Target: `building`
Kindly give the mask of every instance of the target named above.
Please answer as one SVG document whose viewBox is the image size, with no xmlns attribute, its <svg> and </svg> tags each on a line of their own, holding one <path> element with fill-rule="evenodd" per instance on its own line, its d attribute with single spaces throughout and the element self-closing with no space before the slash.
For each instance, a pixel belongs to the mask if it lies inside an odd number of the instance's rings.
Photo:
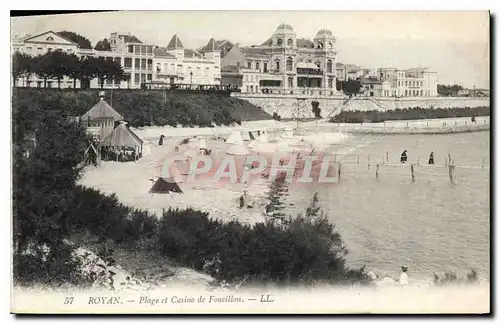
<svg viewBox="0 0 500 324">
<path fill-rule="evenodd" d="M 151 44 L 145 44 L 134 35 L 128 34 L 111 33 L 109 39 L 111 51 L 100 51 L 92 49 L 83 49 L 73 42 L 52 31 L 48 31 L 39 35 L 26 37 L 21 39 L 17 38 L 13 40 L 12 45 L 13 51 L 18 51 L 35 56 L 40 54 L 44 54 L 48 51 L 60 49 L 68 53 L 73 53 L 80 57 L 104 57 L 111 58 L 120 63 L 126 73 L 129 77 L 129 81 L 118 81 L 106 80 L 103 88 L 107 89 L 114 88 L 140 88 L 142 84 L 192 84 L 215 85 L 220 84 L 220 50 L 212 39 L 198 51 L 185 48 L 178 36 L 174 35 L 166 47 L 161 47 Z M 26 80 L 18 79 L 16 86 L 43 86 L 42 82 L 34 75 L 27 85 Z M 98 88 L 102 87 L 98 79 L 93 79 L 85 87 Z M 73 87 L 73 81 L 66 77 L 61 84 L 62 88 Z M 49 80 L 47 87 L 57 87 L 57 83 L 53 80 Z M 82 86 L 78 80 L 76 87 Z"/>
<path fill-rule="evenodd" d="M 318 32 L 312 41 L 304 38 L 298 38 L 290 24 L 280 24 L 270 38 L 260 45 L 243 47 L 236 44 L 222 57 L 222 84 L 241 86 L 242 92 L 253 93 L 268 93 L 322 95 L 336 95 L 336 61 L 335 38 L 330 30 L 323 29 Z"/>
<path fill-rule="evenodd" d="M 400 97 L 404 97 L 437 96 L 437 72 L 433 72 L 426 68 L 413 68 L 404 70 L 393 68 L 382 68 L 378 70 L 379 76 L 379 80 L 388 82 L 388 86 L 383 91 L 382 96 Z"/>
</svg>

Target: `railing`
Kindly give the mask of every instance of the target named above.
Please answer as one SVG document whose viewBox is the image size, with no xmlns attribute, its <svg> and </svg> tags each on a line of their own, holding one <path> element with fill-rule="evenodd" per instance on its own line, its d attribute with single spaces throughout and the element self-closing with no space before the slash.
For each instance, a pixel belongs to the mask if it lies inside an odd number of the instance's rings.
<svg viewBox="0 0 500 324">
<path fill-rule="evenodd" d="M 323 71 L 321 70 L 305 69 L 301 68 L 297 68 L 297 74 L 300 75 L 323 75 Z"/>
</svg>

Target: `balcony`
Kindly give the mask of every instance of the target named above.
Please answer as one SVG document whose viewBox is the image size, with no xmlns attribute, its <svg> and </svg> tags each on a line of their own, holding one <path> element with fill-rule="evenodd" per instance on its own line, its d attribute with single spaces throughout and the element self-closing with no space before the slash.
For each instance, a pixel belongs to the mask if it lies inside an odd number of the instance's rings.
<svg viewBox="0 0 500 324">
<path fill-rule="evenodd" d="M 323 75 L 323 71 L 322 70 L 318 70 L 302 68 L 297 68 L 297 75 L 308 76 L 321 76 Z"/>
</svg>

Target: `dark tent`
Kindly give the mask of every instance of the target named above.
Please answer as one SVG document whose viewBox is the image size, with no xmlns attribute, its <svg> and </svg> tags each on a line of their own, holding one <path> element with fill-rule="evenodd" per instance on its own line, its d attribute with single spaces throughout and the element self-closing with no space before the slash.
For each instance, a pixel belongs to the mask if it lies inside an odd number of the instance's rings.
<svg viewBox="0 0 500 324">
<path fill-rule="evenodd" d="M 163 194 L 171 192 L 179 193 L 183 193 L 179 186 L 178 185 L 173 178 L 168 178 L 166 181 L 165 179 L 160 177 L 155 183 L 149 191 L 151 193 L 158 193 Z"/>
</svg>

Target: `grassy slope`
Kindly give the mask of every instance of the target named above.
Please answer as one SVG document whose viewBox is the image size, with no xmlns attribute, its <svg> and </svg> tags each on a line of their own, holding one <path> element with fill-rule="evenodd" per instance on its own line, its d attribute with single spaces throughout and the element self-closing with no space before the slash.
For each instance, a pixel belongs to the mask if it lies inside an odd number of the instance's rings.
<svg viewBox="0 0 500 324">
<path fill-rule="evenodd" d="M 111 92 L 107 89 L 105 100 L 115 108 L 132 126 L 163 125 L 170 125 L 174 126 L 178 123 L 187 126 L 191 125 L 208 126 L 213 122 L 217 124 L 230 124 L 236 121 L 243 121 L 273 119 L 272 117 L 257 107 L 246 101 L 221 94 L 192 93 L 184 92 L 168 92 L 141 90 L 114 90 L 111 97 Z M 99 99 L 99 89 L 85 90 L 69 90 L 22 88 L 13 89 L 13 95 L 33 98 L 35 102 L 39 102 L 49 107 L 59 103 L 64 107 L 69 107 L 69 115 L 81 116 L 91 108 Z"/>
</svg>

